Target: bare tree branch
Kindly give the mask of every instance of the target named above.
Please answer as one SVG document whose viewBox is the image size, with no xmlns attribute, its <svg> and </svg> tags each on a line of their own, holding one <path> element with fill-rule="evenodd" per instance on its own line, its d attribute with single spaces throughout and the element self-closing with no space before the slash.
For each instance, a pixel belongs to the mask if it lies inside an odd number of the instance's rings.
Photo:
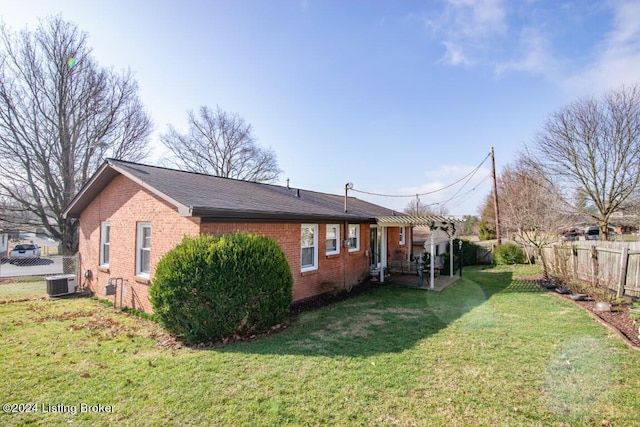
<svg viewBox="0 0 640 427">
<path fill-rule="evenodd" d="M 411 200 L 406 206 L 403 211 L 405 214 L 418 216 L 441 215 L 448 215 L 448 210 L 445 205 L 441 204 L 423 204 L 420 200 L 416 198 Z"/>
<path fill-rule="evenodd" d="M 230 178 L 261 182 L 271 182 L 276 181 L 281 172 L 278 166 L 275 153 L 271 150 L 258 146 L 252 134 L 252 127 L 236 114 L 226 112 L 217 107 L 215 112 L 203 105 L 197 115 L 192 111 L 188 113 L 189 132 L 184 134 L 176 130 L 173 126 L 169 126 L 169 131 L 161 136 L 161 141 L 173 153 L 173 158 L 168 160 L 170 164 L 180 169 Z"/>
<path fill-rule="evenodd" d="M 547 265 L 542 248 L 559 239 L 560 233 L 571 225 L 572 218 L 564 214 L 562 209 L 563 199 L 557 189 L 547 183 L 540 174 L 540 170 L 532 167 L 527 159 L 519 158 L 511 165 L 506 166 L 498 179 L 498 190 L 501 203 L 501 219 L 503 227 L 512 235 L 514 240 L 525 246 L 533 247 L 537 258 L 541 263 L 545 277 L 547 276 Z"/>
<path fill-rule="evenodd" d="M 97 169 L 105 157 L 115 157 L 136 161 L 147 156 L 147 139 L 153 127 L 137 96 L 137 85 L 130 73 L 119 75 L 97 66 L 86 43 L 87 36 L 74 25 L 57 16 L 41 21 L 35 31 L 24 30 L 15 35 L 4 24 L 0 26 L 0 156 L 3 160 L 0 164 L 0 196 L 12 200 L 11 206 L 19 206 L 26 212 L 31 212 L 50 234 L 61 241 L 66 252 L 77 250 L 77 221 L 62 218 L 62 213 L 79 189 Z"/>
<path fill-rule="evenodd" d="M 586 98 L 576 101 L 550 116 L 528 153 L 542 173 L 543 178 L 553 183 L 563 194 L 578 195 L 580 202 L 573 206 L 574 212 L 589 215 L 599 224 L 601 237 L 606 238 L 609 220 L 614 213 L 624 209 L 637 192 L 640 181 L 640 88 L 636 85 L 608 92 L 602 99 Z"/>
</svg>

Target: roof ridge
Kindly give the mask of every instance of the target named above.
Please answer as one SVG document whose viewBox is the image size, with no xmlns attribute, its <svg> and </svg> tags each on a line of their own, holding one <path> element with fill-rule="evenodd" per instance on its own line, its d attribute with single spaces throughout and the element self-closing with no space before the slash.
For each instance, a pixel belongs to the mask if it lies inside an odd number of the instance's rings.
<svg viewBox="0 0 640 427">
<path fill-rule="evenodd" d="M 155 168 L 169 171 L 215 178 L 237 182 L 242 182 L 261 185 L 283 189 L 292 190 L 298 190 L 318 194 L 339 197 L 344 197 L 343 195 L 318 191 L 295 187 L 288 187 L 284 185 L 268 183 L 225 177 L 199 172 L 190 171 L 172 168 L 171 167 L 156 165 L 141 163 L 125 160 L 113 158 L 106 158 L 105 161 L 109 163 L 121 163 L 131 165 Z M 371 203 L 353 196 L 348 196 L 349 199 L 359 200 L 367 203 Z"/>
</svg>

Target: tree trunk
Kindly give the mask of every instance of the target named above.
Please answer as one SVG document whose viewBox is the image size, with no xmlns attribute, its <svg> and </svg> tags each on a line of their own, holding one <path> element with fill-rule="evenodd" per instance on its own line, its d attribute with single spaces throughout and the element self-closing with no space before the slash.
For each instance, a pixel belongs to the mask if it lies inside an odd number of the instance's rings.
<svg viewBox="0 0 640 427">
<path fill-rule="evenodd" d="M 540 261 L 542 267 L 543 273 L 543 279 L 547 281 L 549 277 L 547 264 L 544 255 L 544 253 L 541 247 L 536 247 L 535 249 L 537 257 L 541 260 Z"/>
</svg>

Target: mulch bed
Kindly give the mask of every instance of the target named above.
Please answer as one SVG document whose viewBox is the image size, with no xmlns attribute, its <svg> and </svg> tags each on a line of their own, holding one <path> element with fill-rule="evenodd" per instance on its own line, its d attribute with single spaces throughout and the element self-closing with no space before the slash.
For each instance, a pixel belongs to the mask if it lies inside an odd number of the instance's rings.
<svg viewBox="0 0 640 427">
<path fill-rule="evenodd" d="M 598 312 L 594 310 L 596 301 L 587 301 L 575 301 L 575 303 L 585 309 L 595 318 L 608 326 L 628 341 L 627 343 L 640 351 L 640 340 L 637 321 L 630 317 L 628 310 L 631 306 L 631 303 L 619 304 L 611 304 L 612 307 L 611 312 Z"/>
<path fill-rule="evenodd" d="M 629 313 L 629 309 L 632 305 L 630 299 L 623 303 L 611 303 L 611 312 L 595 311 L 596 301 L 589 298 L 582 301 L 575 301 L 567 294 L 561 294 L 552 289 L 547 290 L 553 292 L 560 297 L 564 298 L 573 302 L 585 310 L 595 319 L 615 332 L 622 338 L 625 343 L 636 350 L 640 350 L 640 334 L 639 329 L 640 323 L 632 318 Z M 542 278 L 531 279 L 540 286 L 545 289 Z"/>
</svg>

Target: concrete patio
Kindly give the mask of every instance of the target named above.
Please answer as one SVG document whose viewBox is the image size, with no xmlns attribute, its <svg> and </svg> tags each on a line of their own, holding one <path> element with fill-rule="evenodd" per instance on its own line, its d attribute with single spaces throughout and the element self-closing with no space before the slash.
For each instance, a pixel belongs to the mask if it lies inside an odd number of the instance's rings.
<svg viewBox="0 0 640 427">
<path fill-rule="evenodd" d="M 430 279 L 428 274 L 423 275 L 423 282 L 421 286 L 419 284 L 419 276 L 416 274 L 393 274 L 385 280 L 385 284 L 408 287 L 425 290 L 440 291 L 456 283 L 461 277 L 457 275 L 451 276 L 440 275 L 434 278 L 434 288 L 432 289 L 429 282 Z"/>
</svg>

